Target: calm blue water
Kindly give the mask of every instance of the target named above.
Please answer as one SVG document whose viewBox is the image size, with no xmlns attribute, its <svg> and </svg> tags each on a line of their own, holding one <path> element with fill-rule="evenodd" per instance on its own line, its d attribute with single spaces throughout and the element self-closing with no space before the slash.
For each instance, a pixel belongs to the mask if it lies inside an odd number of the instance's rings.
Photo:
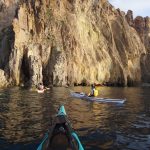
<svg viewBox="0 0 150 150">
<path fill-rule="evenodd" d="M 62 104 L 64 104 L 68 115 L 71 122 L 74 128 L 77 132 L 86 150 L 92 150 L 110 149 L 119 150 L 150 150 L 150 88 L 118 88 L 100 87 L 100 97 L 121 98 L 127 98 L 127 102 L 121 106 L 110 104 L 93 103 L 86 101 L 70 97 L 70 93 L 68 88 L 54 88 L 47 91 L 43 94 L 39 94 L 36 92 L 23 89 L 15 88 L 0 90 L 0 150 L 36 150 L 38 144 L 46 132 L 51 121 L 51 116 L 57 112 L 58 107 Z M 76 87 L 71 89 L 75 91 L 89 92 L 89 87 Z"/>
</svg>

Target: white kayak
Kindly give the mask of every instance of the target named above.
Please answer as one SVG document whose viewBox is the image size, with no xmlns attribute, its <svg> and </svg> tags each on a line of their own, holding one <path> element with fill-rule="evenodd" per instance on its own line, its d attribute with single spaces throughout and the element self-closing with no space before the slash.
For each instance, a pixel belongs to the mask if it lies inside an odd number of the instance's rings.
<svg viewBox="0 0 150 150">
<path fill-rule="evenodd" d="M 117 103 L 122 104 L 127 100 L 125 99 L 118 99 L 106 98 L 94 97 L 90 97 L 85 94 L 85 93 L 71 92 L 71 96 L 77 98 L 83 99 L 96 102 L 107 103 Z"/>
<path fill-rule="evenodd" d="M 45 89 L 39 90 L 37 88 L 37 92 L 40 93 L 44 93 Z"/>
</svg>

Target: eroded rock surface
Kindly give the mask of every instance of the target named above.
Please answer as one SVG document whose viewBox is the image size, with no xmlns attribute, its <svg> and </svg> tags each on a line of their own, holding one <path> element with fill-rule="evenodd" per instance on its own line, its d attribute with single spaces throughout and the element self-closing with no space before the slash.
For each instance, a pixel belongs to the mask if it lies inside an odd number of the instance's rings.
<svg viewBox="0 0 150 150">
<path fill-rule="evenodd" d="M 63 86 L 65 85 L 98 83 L 102 84 L 104 83 L 112 85 L 133 85 L 140 84 L 143 73 L 141 66 L 141 61 L 143 61 L 143 54 L 144 56 L 148 53 L 149 43 L 149 38 L 146 42 L 145 37 L 149 37 L 147 33 L 143 35 L 143 31 L 145 28 L 149 29 L 149 20 L 147 19 L 145 24 L 139 23 L 141 27 L 138 32 L 138 22 L 139 21 L 133 20 L 132 12 L 130 10 L 127 15 L 119 9 L 116 10 L 113 6 L 109 4 L 107 0 L 100 1 L 100 0 L 93 1 L 93 0 L 58 1 L 44 0 L 38 0 L 32 1 L 29 0 L 25 1 L 21 1 L 18 9 L 14 11 L 16 14 L 13 20 L 14 41 L 13 46 L 6 56 L 9 56 L 8 65 L 3 66 L 9 80 L 9 84 L 17 85 L 22 84 L 33 86 L 40 82 L 43 82 L 47 85 Z"/>
<path fill-rule="evenodd" d="M 8 82 L 6 78 L 5 73 L 4 71 L 0 69 L 0 77 L 1 79 L 0 88 L 6 87 L 8 84 Z"/>
<path fill-rule="evenodd" d="M 142 77 L 142 81 L 144 82 L 148 82 L 149 84 L 150 80 L 150 72 L 149 68 L 150 68 L 148 64 L 150 64 L 150 58 L 149 60 L 150 50 L 150 18 L 148 17 L 144 17 L 138 16 L 134 19 L 133 20 L 133 15 L 132 11 L 129 10 L 127 13 L 126 18 L 130 26 L 132 26 L 136 30 L 139 35 L 140 39 L 141 39 L 142 43 L 144 43 L 146 50 L 146 54 L 141 56 L 141 61 Z"/>
</svg>

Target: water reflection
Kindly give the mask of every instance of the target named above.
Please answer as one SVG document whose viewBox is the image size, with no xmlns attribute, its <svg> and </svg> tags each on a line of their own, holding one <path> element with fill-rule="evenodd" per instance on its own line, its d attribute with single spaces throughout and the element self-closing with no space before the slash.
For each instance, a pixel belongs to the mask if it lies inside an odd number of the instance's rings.
<svg viewBox="0 0 150 150">
<path fill-rule="evenodd" d="M 3 94 L 7 94 L 7 97 L 8 103 L 4 104 L 4 108 L 5 108 L 1 113 L 1 122 L 3 126 L 0 130 L 0 133 L 3 139 L 6 139 L 11 142 L 15 142 L 30 141 L 39 136 L 39 132 L 42 130 L 43 122 L 42 124 L 43 117 L 43 113 L 42 104 L 40 100 L 33 95 L 28 93 L 28 94 L 19 90 L 18 89 L 16 93 L 16 89 L 12 89 Z M 37 132 L 36 132 L 33 137 L 33 132 L 34 128 Z M 31 137 L 29 134 L 29 133 L 32 135 Z"/>
<path fill-rule="evenodd" d="M 41 138 L 48 128 L 51 121 L 51 116 L 56 113 L 59 105 L 64 104 L 68 115 L 71 122 L 73 126 L 78 133 L 85 148 L 86 149 L 96 150 L 99 149 L 149 149 L 150 145 L 150 106 L 149 95 L 150 97 L 149 89 L 145 88 L 112 88 L 100 87 L 100 97 L 123 98 L 127 98 L 127 102 L 122 106 L 118 106 L 111 104 L 107 104 L 93 103 L 79 99 L 71 98 L 69 93 L 69 89 L 65 88 L 54 88 L 48 91 L 43 94 L 41 94 L 23 89 L 14 88 L 10 89 L 0 90 L 0 144 L 3 149 L 19 149 L 17 150 L 24 149 L 36 149 L 38 143 Z M 89 87 L 76 87 L 71 89 L 75 91 L 89 92 Z M 13 144 L 16 147 L 12 147 Z"/>
</svg>

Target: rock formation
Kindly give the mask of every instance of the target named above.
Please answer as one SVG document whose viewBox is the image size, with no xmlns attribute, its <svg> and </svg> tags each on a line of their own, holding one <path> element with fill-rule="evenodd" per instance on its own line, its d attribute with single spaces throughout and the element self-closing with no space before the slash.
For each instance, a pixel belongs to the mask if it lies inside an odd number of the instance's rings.
<svg viewBox="0 0 150 150">
<path fill-rule="evenodd" d="M 149 53 L 150 51 L 150 18 L 148 17 L 146 17 L 144 18 L 139 16 L 134 19 L 135 26 L 134 26 L 136 30 L 139 34 L 142 41 L 145 45 L 145 46 Z"/>
<path fill-rule="evenodd" d="M 8 84 L 7 80 L 5 76 L 5 72 L 4 71 L 0 69 L 0 75 L 1 79 L 0 88 L 2 87 L 6 87 Z"/>
<path fill-rule="evenodd" d="M 62 1 L 58 0 L 37 0 L 33 1 L 29 0 L 24 1 L 22 0 L 19 5 L 15 3 L 13 3 L 16 9 L 14 9 L 13 30 L 12 34 L 4 34 L 11 37 L 10 39 L 9 49 L 0 47 L 0 50 L 4 52 L 2 56 L 6 57 L 5 61 L 1 59 L 0 67 L 4 70 L 9 85 L 18 85 L 23 84 L 33 86 L 40 82 L 44 82 L 45 85 L 50 85 L 60 86 L 87 83 L 85 84 L 96 83 L 104 83 L 112 85 L 134 85 L 140 83 L 143 73 L 143 71 L 141 67 L 144 59 L 143 56 L 146 56 L 147 52 L 145 48 L 145 42 L 140 38 L 139 33 L 136 28 L 137 23 L 132 17 L 132 13 L 129 11 L 127 15 L 118 9 L 117 10 L 105 0 L 66 0 Z M 4 36 L 0 41 L 4 43 Z"/>
<path fill-rule="evenodd" d="M 14 17 L 16 13 L 17 5 L 17 0 L 1 0 L 0 3 L 0 31 L 5 28 L 11 25 Z"/>
<path fill-rule="evenodd" d="M 146 50 L 146 54 L 143 54 L 141 57 L 141 61 L 142 77 L 142 81 L 145 82 L 150 82 L 150 72 L 148 63 L 149 65 L 150 63 L 149 55 L 150 51 L 150 19 L 149 17 L 145 17 L 137 16 L 134 20 L 133 18 L 133 14 L 131 10 L 130 9 L 127 13 L 126 18 L 130 26 L 132 26 L 136 30 L 139 35 L 139 36 L 141 39 L 142 43 L 144 43 Z"/>
<path fill-rule="evenodd" d="M 134 25 L 133 12 L 130 10 L 128 10 L 126 15 L 126 19 L 130 26 L 134 27 Z"/>
</svg>

